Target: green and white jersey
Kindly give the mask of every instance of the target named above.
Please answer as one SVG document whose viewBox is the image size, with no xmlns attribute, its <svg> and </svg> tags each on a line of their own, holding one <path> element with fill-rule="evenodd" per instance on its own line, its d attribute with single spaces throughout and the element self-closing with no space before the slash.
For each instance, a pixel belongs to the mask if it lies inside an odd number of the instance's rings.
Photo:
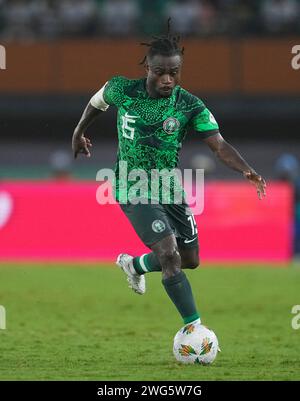
<svg viewBox="0 0 300 401">
<path fill-rule="evenodd" d="M 171 170 L 177 167 L 178 161 L 178 153 L 188 130 L 193 129 L 199 133 L 200 138 L 206 138 L 219 132 L 219 127 L 214 117 L 201 100 L 179 86 L 175 87 L 170 97 L 164 98 L 151 98 L 146 91 L 146 79 L 131 80 L 121 76 L 117 76 L 109 80 L 100 91 L 95 94 L 91 100 L 91 105 L 104 111 L 111 105 L 118 108 L 117 123 L 119 146 L 116 167 L 116 197 L 119 198 L 119 189 L 122 185 L 128 192 L 134 183 L 127 180 L 119 174 L 119 162 L 126 162 L 128 173 L 133 170 L 144 170 L 150 178 L 151 171 L 155 169 L 160 171 L 164 169 Z"/>
</svg>

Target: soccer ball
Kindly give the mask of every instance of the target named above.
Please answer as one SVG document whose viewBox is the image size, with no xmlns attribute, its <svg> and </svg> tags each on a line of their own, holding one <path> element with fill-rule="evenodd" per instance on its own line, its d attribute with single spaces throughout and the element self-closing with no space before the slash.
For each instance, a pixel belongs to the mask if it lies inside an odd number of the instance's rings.
<svg viewBox="0 0 300 401">
<path fill-rule="evenodd" d="M 215 359 L 219 350 L 218 340 L 214 332 L 201 324 L 195 324 L 191 323 L 180 329 L 176 334 L 174 339 L 173 352 L 176 359 L 180 362 L 186 364 L 196 364 L 207 365 L 212 363 Z"/>
</svg>

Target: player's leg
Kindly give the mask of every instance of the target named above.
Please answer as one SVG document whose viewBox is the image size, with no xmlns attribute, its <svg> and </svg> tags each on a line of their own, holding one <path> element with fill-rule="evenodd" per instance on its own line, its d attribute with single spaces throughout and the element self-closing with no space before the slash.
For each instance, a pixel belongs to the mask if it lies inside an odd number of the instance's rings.
<svg viewBox="0 0 300 401">
<path fill-rule="evenodd" d="M 199 265 L 199 248 L 198 246 L 190 247 L 185 247 L 181 246 L 180 241 L 178 241 L 178 247 L 181 258 L 181 265 L 182 269 L 196 269 Z"/>
<path fill-rule="evenodd" d="M 185 201 L 181 204 L 176 204 L 166 205 L 165 207 L 173 225 L 175 229 L 177 240 L 178 247 L 182 262 L 182 268 L 194 269 L 199 266 L 199 250 L 198 231 L 196 221 L 194 216 L 190 208 Z"/>
<path fill-rule="evenodd" d="M 146 246 L 151 247 L 151 244 L 156 243 L 165 237 L 173 233 L 173 229 L 170 225 L 164 209 L 161 205 L 143 204 L 140 203 L 135 205 L 131 204 L 119 205 L 131 223 L 137 234 Z M 129 287 L 139 294 L 143 294 L 145 291 L 145 279 L 143 273 L 148 272 L 143 261 L 139 264 L 135 263 L 134 259 L 130 254 L 123 253 L 118 256 L 117 263 L 127 275 L 127 279 L 129 283 Z"/>
<path fill-rule="evenodd" d="M 167 215 L 168 220 L 176 233 L 178 248 L 181 258 L 181 269 L 193 269 L 199 266 L 199 256 L 198 233 L 196 222 L 194 217 L 190 209 L 186 203 L 178 205 L 164 205 L 164 209 Z M 134 258 L 133 263 L 135 270 L 140 274 L 157 271 L 161 271 L 162 269 L 160 262 L 154 252 L 151 252 Z"/>
<path fill-rule="evenodd" d="M 195 321 L 200 321 L 200 317 L 196 307 L 190 284 L 185 274 L 181 268 L 181 257 L 178 248 L 176 239 L 174 234 L 172 234 L 151 246 L 154 253 L 162 266 L 162 282 L 167 293 L 179 312 L 185 324 Z"/>
<path fill-rule="evenodd" d="M 190 284 L 187 278 L 181 269 L 181 257 L 178 248 L 176 238 L 170 223 L 170 217 L 162 205 L 140 204 L 136 205 L 129 204 L 120 206 L 130 221 L 136 232 L 144 243 L 152 250 L 160 265 L 162 270 L 162 282 L 167 293 L 181 315 L 186 324 L 199 319 L 199 315 L 196 308 Z M 140 290 L 141 286 L 136 285 L 135 280 L 144 278 L 144 275 L 140 275 L 136 273 L 132 262 L 133 258 L 129 255 L 125 254 L 121 254 L 118 259 L 123 270 L 127 275 L 130 286 L 137 292 L 141 294 Z"/>
<path fill-rule="evenodd" d="M 155 253 L 151 251 L 150 253 L 144 254 L 140 256 L 133 258 L 133 265 L 135 269 L 138 274 L 143 274 L 151 272 L 158 272 L 162 271 L 162 267 Z M 181 258 L 181 269 L 196 269 L 199 265 L 199 250 L 198 246 L 194 247 L 184 247 L 179 244 L 178 246 L 178 250 L 180 254 Z"/>
</svg>

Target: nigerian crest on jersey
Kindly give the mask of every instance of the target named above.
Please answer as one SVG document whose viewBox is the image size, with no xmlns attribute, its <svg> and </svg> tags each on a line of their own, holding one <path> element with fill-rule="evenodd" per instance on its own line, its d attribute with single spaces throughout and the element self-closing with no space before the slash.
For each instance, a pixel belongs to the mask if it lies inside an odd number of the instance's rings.
<svg viewBox="0 0 300 401">
<path fill-rule="evenodd" d="M 171 133 L 179 129 L 180 125 L 180 123 L 177 118 L 172 117 L 168 117 L 163 123 L 163 128 L 166 133 Z"/>
</svg>

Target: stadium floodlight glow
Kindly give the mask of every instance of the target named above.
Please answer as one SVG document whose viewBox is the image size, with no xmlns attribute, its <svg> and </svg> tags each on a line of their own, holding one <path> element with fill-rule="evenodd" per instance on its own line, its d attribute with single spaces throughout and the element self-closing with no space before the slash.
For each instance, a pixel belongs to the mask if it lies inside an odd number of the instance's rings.
<svg viewBox="0 0 300 401">
<path fill-rule="evenodd" d="M 4 46 L 0 45 L 0 68 L 1 70 L 5 70 L 6 68 L 6 50 Z"/>
</svg>

